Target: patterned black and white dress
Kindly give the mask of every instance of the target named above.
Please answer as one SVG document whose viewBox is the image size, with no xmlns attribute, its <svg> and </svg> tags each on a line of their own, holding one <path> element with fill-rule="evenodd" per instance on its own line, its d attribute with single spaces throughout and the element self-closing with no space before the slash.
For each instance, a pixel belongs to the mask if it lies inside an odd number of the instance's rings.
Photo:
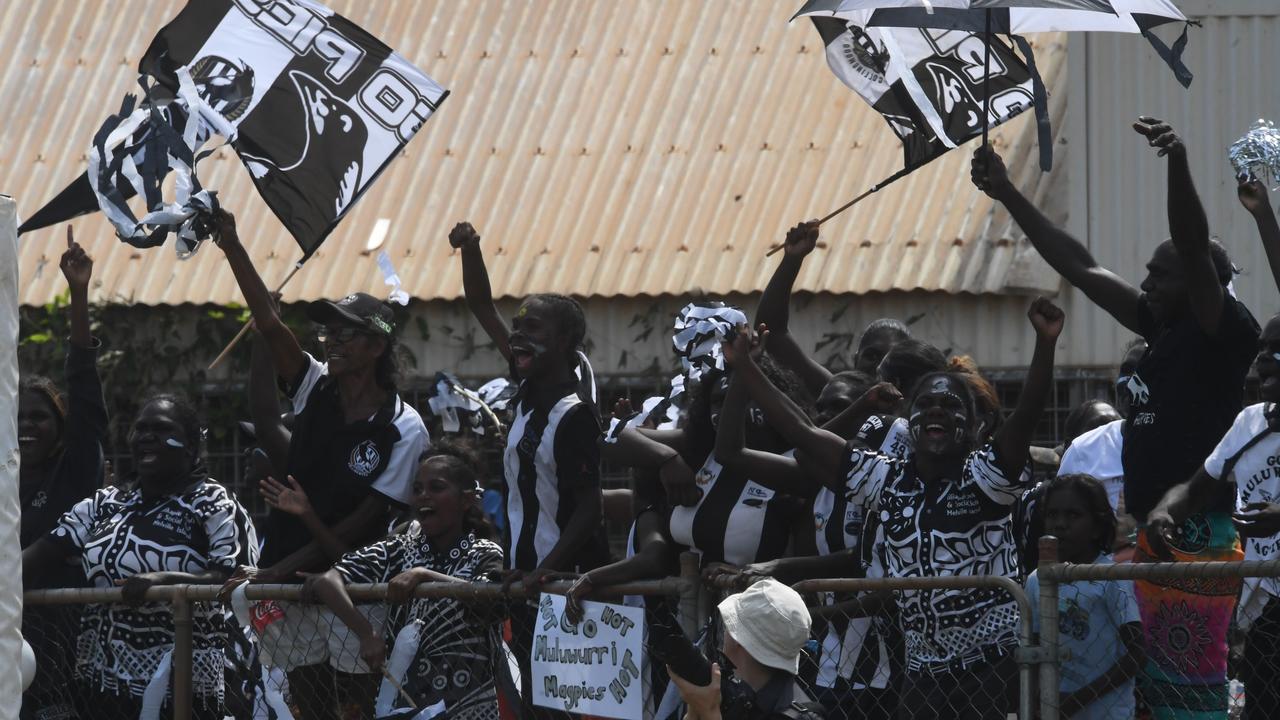
<svg viewBox="0 0 1280 720">
<path fill-rule="evenodd" d="M 885 573 L 890 577 L 990 575 L 1020 577 L 1010 509 L 1031 482 L 1029 465 L 1017 478 L 1007 478 L 1000 465 L 996 448 L 989 444 L 969 454 L 958 477 L 927 484 L 918 477 L 913 459 L 904 460 L 872 451 L 850 448 L 846 466 L 846 496 L 851 503 L 862 503 L 868 517 L 879 520 L 884 534 Z M 1003 655 L 1015 645 L 1019 614 L 1014 600 L 999 589 L 959 589 L 955 590 L 908 590 L 897 593 L 909 670 L 931 674 L 949 672 Z"/>
<path fill-rule="evenodd" d="M 419 708 L 427 708 L 442 702 L 450 720 L 498 720 L 494 662 L 503 661 L 497 620 L 486 622 L 452 599 L 414 599 L 403 612 L 393 614 L 388 629 L 388 645 L 410 623 L 421 623 L 418 646 L 403 685 Z M 503 551 L 496 543 L 468 534 L 454 547 L 439 551 L 433 548 L 425 536 L 405 534 L 388 539 L 347 554 L 333 566 L 347 583 L 385 583 L 406 570 L 421 567 L 464 580 L 485 580 L 503 571 Z"/>
<path fill-rule="evenodd" d="M 142 573 L 173 572 L 198 574 L 219 568 L 231 574 L 238 565 L 256 565 L 258 544 L 253 523 L 245 509 L 224 486 L 203 479 L 172 495 L 148 498 L 137 488 L 106 487 L 76 505 L 60 519 L 49 538 L 80 556 L 85 575 L 91 587 L 112 588 L 120 580 Z M 146 603 L 136 608 L 120 604 L 86 605 L 76 646 L 75 678 L 88 687 L 110 693 L 140 697 L 174 643 L 174 626 L 171 606 L 166 603 Z M 222 703 L 228 614 L 214 605 L 199 602 L 193 606 L 193 687 L 199 704 Z"/>
</svg>

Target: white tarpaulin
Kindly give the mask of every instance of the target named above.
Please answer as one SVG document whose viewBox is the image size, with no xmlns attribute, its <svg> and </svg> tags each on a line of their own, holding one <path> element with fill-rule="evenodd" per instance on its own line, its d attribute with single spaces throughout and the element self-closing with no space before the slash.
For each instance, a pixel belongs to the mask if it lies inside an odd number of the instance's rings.
<svg viewBox="0 0 1280 720">
<path fill-rule="evenodd" d="M 17 418 L 18 372 L 16 351 L 18 334 L 18 269 L 16 205 L 12 198 L 0 194 L 0 462 L 4 463 L 0 471 L 0 546 L 12 549 L 0 555 L 0 577 L 11 578 L 0 590 L 0 666 L 7 670 L 0 673 L 0 720 L 13 720 L 19 717 L 22 690 L 20 673 L 22 597 L 21 562 L 19 531 L 20 512 L 18 499 L 19 453 L 17 438 Z"/>
</svg>

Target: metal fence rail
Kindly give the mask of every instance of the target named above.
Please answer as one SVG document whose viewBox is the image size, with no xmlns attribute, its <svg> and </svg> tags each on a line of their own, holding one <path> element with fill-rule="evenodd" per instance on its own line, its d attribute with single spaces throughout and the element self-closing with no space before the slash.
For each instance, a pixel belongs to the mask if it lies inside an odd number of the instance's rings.
<svg viewBox="0 0 1280 720">
<path fill-rule="evenodd" d="M 220 589 L 216 586 L 173 585 L 152 587 L 146 591 L 145 601 L 166 605 L 172 616 L 171 704 L 163 716 L 184 720 L 194 717 L 205 717 L 197 703 L 193 704 L 193 677 L 198 671 L 192 657 L 196 647 L 193 608 L 222 606 L 217 597 Z M 594 589 L 590 595 L 591 599 L 611 600 L 624 595 L 678 597 L 684 631 L 691 636 L 698 623 L 698 600 L 702 585 L 696 581 L 696 563 L 690 567 L 692 575 L 631 583 Z M 521 583 L 514 583 L 508 589 L 496 583 L 434 582 L 419 585 L 412 596 L 419 599 L 452 599 L 470 607 L 538 597 Z M 72 588 L 29 591 L 23 597 L 29 615 L 63 608 L 77 610 L 93 606 L 109 606 L 123 602 L 121 588 Z M 32 637 L 33 643 L 43 647 L 58 647 L 64 650 L 64 660 L 69 660 L 68 648 L 74 648 L 79 640 L 70 634 L 76 632 L 77 622 L 64 617 L 61 622 L 32 623 L 27 630 L 32 636 L 43 633 L 44 637 Z M 248 601 L 302 601 L 303 585 L 248 585 L 243 592 Z M 347 585 L 347 593 L 359 608 L 386 607 L 388 584 Z M 69 667 L 58 667 L 46 693 L 59 693 L 63 698 L 70 695 L 72 679 Z M 554 581 L 543 586 L 540 591 L 564 593 L 572 583 Z M 98 707 L 90 717 L 112 720 L 119 716 Z M 49 717 L 65 717 L 64 710 L 50 711 Z M 24 713 L 24 717 L 41 717 Z"/>
<path fill-rule="evenodd" d="M 1039 707 L 1041 720 L 1057 720 L 1061 715 L 1059 705 L 1060 671 L 1068 655 L 1061 649 L 1063 620 L 1059 615 L 1063 586 L 1093 581 L 1157 581 L 1174 584 L 1178 581 L 1191 581 L 1194 585 L 1217 579 L 1280 578 L 1280 560 L 1260 561 L 1194 562 L 1145 562 L 1106 564 L 1074 564 L 1058 562 L 1057 542 L 1053 537 L 1045 537 L 1040 540 L 1040 564 L 1038 569 L 1040 622 L 1039 651 L 1046 661 L 1040 667 L 1039 690 Z M 1280 667 L 1270 667 L 1264 682 L 1272 685 Z M 1231 680 L 1239 677 L 1239 669 L 1233 668 L 1228 674 Z M 1247 709 L 1250 689 L 1245 685 L 1245 705 Z M 1148 643 L 1147 652 L 1156 651 Z M 1255 697 L 1261 688 L 1253 688 Z M 1217 648 L 1226 653 L 1229 648 Z M 1255 713 L 1252 717 L 1264 717 Z M 1236 606 L 1232 603 L 1232 614 Z"/>
<path fill-rule="evenodd" d="M 1054 544 L 1042 543 L 1038 597 L 1032 597 L 1017 580 L 1001 577 L 868 578 L 807 580 L 792 585 L 801 594 L 830 593 L 840 597 L 858 597 L 871 592 L 958 589 L 997 590 L 1010 596 L 1019 610 L 1015 656 L 1018 679 L 1017 717 L 1050 720 L 1060 717 L 1059 698 L 1063 669 L 1071 658 L 1064 649 L 1071 645 L 1062 630 L 1073 631 L 1070 597 L 1079 590 L 1071 584 L 1089 582 L 1232 578 L 1280 578 L 1280 560 L 1261 562 L 1218 562 L 1075 565 L 1058 562 Z M 209 717 L 196 701 L 193 655 L 198 652 L 199 624 L 209 609 L 222 607 L 217 601 L 217 586 L 153 586 L 145 599 L 168 608 L 172 618 L 171 717 L 182 719 Z M 741 583 L 701 582 L 695 557 L 682 557 L 682 576 L 596 589 L 590 598 L 608 600 L 627 595 L 664 596 L 677 601 L 682 629 L 691 638 L 706 626 L 717 594 L 743 589 Z M 506 589 L 496 583 L 423 583 L 413 595 L 417 598 L 453 599 L 471 608 L 533 596 L 519 582 Z M 120 589 L 64 589 L 26 592 L 25 603 L 32 614 L 51 613 L 62 607 L 72 613 L 87 607 L 121 602 Z M 249 585 L 243 593 L 249 601 L 300 601 L 302 585 Z M 64 619 L 45 624 L 47 645 L 67 650 L 76 646 L 75 626 Z M 349 596 L 361 607 L 385 606 L 388 585 L 348 585 Z M 52 679 L 51 691 L 70 694 L 71 670 L 65 666 Z M 840 611 L 830 605 L 811 608 L 816 616 L 839 617 Z M 555 593 L 566 592 L 569 582 L 549 583 L 542 590 Z M 880 708 L 880 717 L 894 717 L 896 706 Z M 1038 614 L 1039 636 L 1033 633 L 1032 618 Z M 823 640 L 815 630 L 813 644 Z M 903 702 L 919 702 L 919 698 L 902 698 Z"/>
</svg>

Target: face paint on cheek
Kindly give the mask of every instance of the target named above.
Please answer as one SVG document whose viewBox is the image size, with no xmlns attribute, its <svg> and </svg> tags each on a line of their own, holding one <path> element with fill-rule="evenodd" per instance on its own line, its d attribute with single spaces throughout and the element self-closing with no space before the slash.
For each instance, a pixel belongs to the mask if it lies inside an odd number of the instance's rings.
<svg viewBox="0 0 1280 720">
<path fill-rule="evenodd" d="M 547 346 L 533 342 L 529 342 L 528 344 L 535 357 L 540 357 L 546 354 L 548 350 Z"/>
<path fill-rule="evenodd" d="M 167 437 L 164 441 L 167 446 L 169 447 L 181 449 L 186 447 L 185 443 L 175 438 L 171 437 Z"/>
<path fill-rule="evenodd" d="M 918 419 L 923 413 L 918 411 L 911 415 L 908 421 L 909 425 L 909 433 L 914 443 L 920 440 L 921 425 L 918 421 Z"/>
</svg>

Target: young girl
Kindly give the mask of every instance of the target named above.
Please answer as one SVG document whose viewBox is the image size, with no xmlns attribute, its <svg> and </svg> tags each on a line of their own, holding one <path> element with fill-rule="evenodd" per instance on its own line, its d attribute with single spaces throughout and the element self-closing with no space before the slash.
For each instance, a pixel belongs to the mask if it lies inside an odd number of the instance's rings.
<svg viewBox="0 0 1280 720">
<path fill-rule="evenodd" d="M 1069 650 L 1069 658 L 1061 666 L 1060 691 L 1061 717 L 1106 720 L 1132 718 L 1135 712 L 1134 678 L 1145 662 L 1139 613 L 1131 580 L 1077 581 L 1059 587 L 1059 644 Z M 1117 520 L 1103 484 L 1089 475 L 1062 475 L 1048 483 L 1043 497 L 1046 532 L 1058 538 L 1060 560 L 1072 563 L 1110 564 Z M 1035 629 L 1039 630 L 1039 585 L 1036 571 L 1027 580 L 1027 591 L 1032 603 Z"/>
<path fill-rule="evenodd" d="M 439 442 L 420 464 L 412 486 L 411 508 L 421 530 L 400 535 L 349 553 L 324 574 L 307 578 L 308 590 L 325 603 L 359 637 L 361 658 L 372 668 L 380 668 L 387 659 L 387 637 L 410 643 L 411 633 L 400 634 L 403 629 L 416 622 L 418 643 L 407 673 L 399 680 L 419 709 L 442 703 L 450 719 L 485 720 L 498 717 L 493 662 L 503 657 L 496 623 L 481 623 L 455 599 L 412 599 L 413 590 L 421 583 L 496 579 L 503 569 L 503 551 L 492 539 L 492 528 L 481 511 L 478 461 L 469 450 Z M 386 636 L 355 609 L 343 583 L 389 583 L 388 602 L 409 604 L 404 612 L 392 613 L 393 620 Z M 396 705 L 405 704 L 397 692 Z"/>
</svg>

